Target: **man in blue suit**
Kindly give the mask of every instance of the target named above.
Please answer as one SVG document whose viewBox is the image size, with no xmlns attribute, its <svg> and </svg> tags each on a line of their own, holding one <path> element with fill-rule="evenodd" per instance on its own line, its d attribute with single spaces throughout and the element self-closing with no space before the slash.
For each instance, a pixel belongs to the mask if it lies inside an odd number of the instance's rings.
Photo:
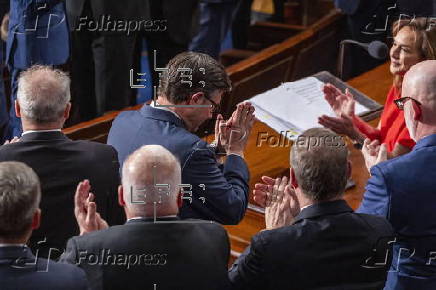
<svg viewBox="0 0 436 290">
<path fill-rule="evenodd" d="M 237 224 L 244 216 L 248 202 L 248 188 L 249 172 L 243 157 L 243 153 L 254 119 L 254 107 L 248 103 L 238 105 L 230 120 L 224 122 L 220 114 L 217 119 L 216 132 L 221 132 L 220 139 L 225 146 L 226 161 L 221 165 L 217 162 L 215 150 L 195 134 L 201 124 L 212 117 L 213 111 L 217 111 L 223 94 L 230 90 L 230 81 L 223 66 L 206 54 L 189 52 L 180 54 L 170 60 L 162 77 L 158 92 L 159 98 L 150 106 L 145 104 L 140 110 L 123 112 L 115 119 L 109 134 L 108 141 L 118 152 L 119 161 L 123 163 L 127 156 L 140 147 L 153 144 L 163 146 L 177 157 L 182 167 L 182 191 L 184 202 L 179 214 L 181 218 L 195 218 L 212 220 L 225 224 Z M 161 172 L 156 168 L 156 175 Z"/>
<path fill-rule="evenodd" d="M 376 143 L 371 143 L 366 139 L 363 150 L 366 163 L 371 173 L 361 205 L 357 212 L 384 216 L 388 219 L 396 231 L 397 237 L 393 247 L 393 259 L 385 289 L 436 289 L 436 256 L 434 251 L 436 243 L 436 212 L 435 208 L 436 196 L 436 60 L 430 60 L 414 65 L 404 77 L 402 92 L 402 98 L 396 100 L 397 106 L 404 111 L 406 124 L 411 136 L 417 143 L 410 153 L 384 162 L 378 163 L 386 158 L 386 149 L 384 145 L 380 146 Z"/>
<path fill-rule="evenodd" d="M 20 0 L 22 1 L 11 0 L 10 5 L 10 15 L 6 54 L 6 63 L 8 64 L 11 74 L 11 103 L 9 127 L 6 137 L 21 136 L 22 130 L 21 123 L 15 113 L 14 102 L 16 100 L 17 84 L 18 77 L 21 71 L 26 69 L 35 64 L 48 65 L 61 65 L 66 63 L 69 57 L 70 49 L 68 24 L 65 13 L 65 2 L 58 0 Z"/>
<path fill-rule="evenodd" d="M 18 162 L 0 162 L 0 278 L 2 290 L 11 290 L 15 289 L 26 290 L 64 289 L 71 290 L 86 290 L 88 284 L 84 271 L 72 265 L 57 263 L 53 261 L 35 257 L 27 246 L 25 245 L 33 230 L 38 227 L 41 215 L 39 205 L 41 194 L 39 179 L 34 171 L 24 163 Z"/>
</svg>

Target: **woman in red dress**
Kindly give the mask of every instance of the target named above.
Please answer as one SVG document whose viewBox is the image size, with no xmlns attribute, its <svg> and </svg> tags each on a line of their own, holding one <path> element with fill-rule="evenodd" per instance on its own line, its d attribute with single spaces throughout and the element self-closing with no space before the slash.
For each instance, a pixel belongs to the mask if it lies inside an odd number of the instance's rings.
<svg viewBox="0 0 436 290">
<path fill-rule="evenodd" d="M 401 97 L 401 88 L 403 77 L 410 67 L 423 60 L 436 59 L 436 27 L 428 22 L 431 20 L 424 18 L 414 18 L 416 19 L 398 21 L 394 23 L 393 28 L 394 43 L 390 51 L 390 70 L 394 77 L 393 84 L 388 94 L 378 127 L 374 128 L 354 114 L 354 107 L 355 103 L 352 95 L 347 90 L 344 94 L 337 88 L 330 84 L 326 84 L 324 88 L 325 97 L 338 117 L 331 117 L 323 115 L 319 119 L 319 123 L 325 127 L 329 128 L 339 134 L 345 134 L 357 144 L 362 145 L 365 138 L 372 140 L 377 140 L 381 143 L 386 144 L 389 158 L 408 153 L 416 143 L 411 138 L 405 124 L 404 113 L 395 106 L 394 100 Z"/>
</svg>

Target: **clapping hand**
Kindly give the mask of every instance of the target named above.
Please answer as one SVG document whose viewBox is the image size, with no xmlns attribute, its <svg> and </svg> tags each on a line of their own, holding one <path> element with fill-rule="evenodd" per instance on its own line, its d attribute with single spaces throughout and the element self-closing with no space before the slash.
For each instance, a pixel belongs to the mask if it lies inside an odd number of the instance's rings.
<svg viewBox="0 0 436 290">
<path fill-rule="evenodd" d="M 96 204 L 94 201 L 94 194 L 90 192 L 90 185 L 89 180 L 84 180 L 78 184 L 75 195 L 74 199 L 75 205 L 74 213 L 80 229 L 80 235 L 94 231 L 108 228 L 108 224 L 99 214 L 96 209 Z"/>
<path fill-rule="evenodd" d="M 365 139 L 362 149 L 362 152 L 365 160 L 365 164 L 369 172 L 370 172 L 371 167 L 383 161 L 387 161 L 387 151 L 386 146 L 385 144 L 381 144 L 381 146 L 379 140 L 375 140 L 371 141 L 370 139 Z"/>
<path fill-rule="evenodd" d="M 343 134 L 348 136 L 353 139 L 358 139 L 359 134 L 357 129 L 353 123 L 355 103 L 354 98 L 347 88 L 344 94 L 337 88 L 331 84 L 326 84 L 323 89 L 325 98 L 335 113 L 337 117 L 331 117 L 324 115 L 318 118 L 318 123 L 331 130 L 338 134 Z"/>
<path fill-rule="evenodd" d="M 328 82 L 323 88 L 324 96 L 326 100 L 329 104 L 335 113 L 337 117 L 341 117 L 343 114 L 350 117 L 354 117 L 355 103 L 353 96 L 350 92 L 348 88 L 345 90 L 345 94 L 339 89 Z"/>
<path fill-rule="evenodd" d="M 300 211 L 300 205 L 294 189 L 293 189 L 290 181 L 288 184 L 288 178 L 286 177 L 278 178 L 274 179 L 270 177 L 264 176 L 262 178 L 263 184 L 258 182 L 255 186 L 254 195 L 254 200 L 260 205 L 265 208 L 265 221 L 267 229 L 273 229 L 291 224 L 295 216 L 297 216 Z"/>
<path fill-rule="evenodd" d="M 242 156 L 255 119 L 254 113 L 255 108 L 248 102 L 238 104 L 237 109 L 233 113 L 231 117 L 228 121 L 218 120 L 218 118 L 214 128 L 219 130 L 219 136 L 218 138 L 221 144 L 225 147 L 227 154 L 235 153 Z"/>
</svg>

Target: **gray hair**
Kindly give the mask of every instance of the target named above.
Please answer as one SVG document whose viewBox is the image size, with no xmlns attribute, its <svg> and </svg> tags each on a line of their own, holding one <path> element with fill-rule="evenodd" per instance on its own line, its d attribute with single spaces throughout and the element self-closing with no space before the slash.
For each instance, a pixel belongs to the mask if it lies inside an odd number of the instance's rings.
<svg viewBox="0 0 436 290">
<path fill-rule="evenodd" d="M 39 124 L 49 123 L 59 121 L 63 114 L 67 105 L 71 99 L 70 88 L 70 77 L 63 71 L 46 66 L 39 65 L 35 65 L 21 73 L 18 80 L 17 99 L 21 109 L 21 113 L 24 118 Z"/>
<path fill-rule="evenodd" d="M 322 128 L 312 128 L 304 132 L 298 137 L 291 150 L 291 164 L 295 174 L 296 179 L 304 194 L 305 194 L 314 201 L 323 201 L 340 196 L 344 192 L 348 177 L 347 173 L 348 151 L 343 138 L 334 133 L 330 130 Z"/>
<path fill-rule="evenodd" d="M 32 222 L 33 216 L 39 206 L 41 195 L 39 179 L 35 172 L 29 167 L 23 163 L 19 162 L 0 162 L 0 238 L 11 239 L 20 238 L 25 235 Z"/>
<path fill-rule="evenodd" d="M 150 216 L 152 213 L 148 211 L 153 208 L 154 201 L 158 205 L 160 210 L 171 209 L 177 208 L 177 198 L 181 181 L 181 168 L 179 162 L 176 157 L 163 147 L 159 145 L 147 145 L 140 148 L 134 152 L 128 157 L 123 165 L 122 176 L 122 183 L 124 190 L 124 199 L 129 210 L 138 216 Z"/>
</svg>

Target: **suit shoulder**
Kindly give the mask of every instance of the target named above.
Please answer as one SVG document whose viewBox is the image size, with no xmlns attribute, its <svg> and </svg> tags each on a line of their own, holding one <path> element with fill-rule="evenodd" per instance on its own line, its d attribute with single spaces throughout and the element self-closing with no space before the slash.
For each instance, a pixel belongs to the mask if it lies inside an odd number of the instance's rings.
<svg viewBox="0 0 436 290">
<path fill-rule="evenodd" d="M 66 263 L 57 262 L 50 260 L 39 258 L 38 261 L 38 267 L 40 270 L 45 269 L 50 276 L 52 281 L 57 281 L 69 286 L 76 285 L 86 285 L 87 283 L 85 271 L 75 265 Z M 66 289 L 71 289 L 67 287 Z"/>
<path fill-rule="evenodd" d="M 77 141 L 73 141 L 76 146 L 78 146 L 92 150 L 95 152 L 108 153 L 112 154 L 116 151 L 113 146 L 110 145 L 97 142 L 88 140 L 75 140 Z"/>
<path fill-rule="evenodd" d="M 392 235 L 394 234 L 394 230 L 392 226 L 386 218 L 380 216 L 362 213 L 353 213 L 353 215 L 355 215 L 362 219 L 364 222 L 380 234 L 387 235 Z"/>
</svg>

